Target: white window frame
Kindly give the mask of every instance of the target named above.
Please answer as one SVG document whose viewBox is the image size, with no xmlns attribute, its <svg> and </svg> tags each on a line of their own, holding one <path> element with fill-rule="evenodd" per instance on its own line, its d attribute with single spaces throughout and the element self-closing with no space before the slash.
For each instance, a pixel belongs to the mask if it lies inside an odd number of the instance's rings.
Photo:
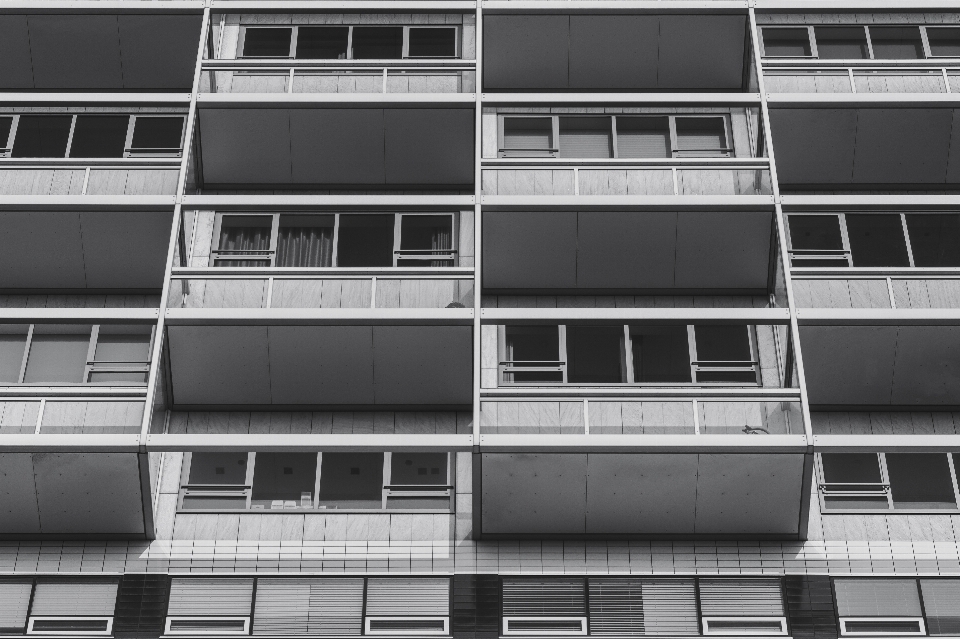
<svg viewBox="0 0 960 639">
<path fill-rule="evenodd" d="M 443 617 L 411 616 L 407 617 L 397 616 L 375 616 L 371 617 L 364 617 L 364 635 L 385 635 L 396 636 L 401 635 L 405 636 L 410 635 L 438 635 L 442 636 L 449 635 L 449 617 Z M 381 630 L 377 629 L 371 629 L 371 621 L 437 621 L 442 621 L 443 626 L 440 630 L 415 629 L 403 630 L 385 629 Z"/>
<path fill-rule="evenodd" d="M 127 136 L 125 144 L 124 158 L 179 158 L 183 156 L 184 141 L 184 137 L 186 133 L 186 117 L 178 114 L 131 114 L 130 119 Z M 132 146 L 136 125 L 141 120 L 163 118 L 168 118 L 170 117 L 180 117 L 182 122 L 181 127 L 181 133 L 179 141 L 179 146 L 175 148 L 153 149 L 146 149 L 140 150 Z"/>
<path fill-rule="evenodd" d="M 114 616 L 32 616 L 28 618 L 28 623 L 26 631 L 27 635 L 54 636 L 110 636 L 112 632 Z M 35 621 L 56 621 L 58 620 L 66 621 L 77 620 L 102 620 L 106 622 L 106 629 L 101 631 L 79 631 L 57 630 L 34 630 Z"/>
<path fill-rule="evenodd" d="M 462 58 L 462 42 L 461 25 L 429 25 L 355 24 L 345 25 L 341 24 L 319 25 L 243 25 L 238 36 L 237 51 L 237 59 L 258 59 L 277 60 L 296 59 L 299 27 L 344 27 L 348 29 L 348 35 L 345 61 L 355 59 L 353 53 L 353 31 L 355 27 L 396 28 L 402 28 L 402 46 L 400 58 L 385 58 L 384 62 L 400 59 L 424 60 L 457 59 Z M 256 57 L 243 55 L 246 37 L 246 31 L 251 28 L 256 29 L 292 29 L 289 52 L 287 56 Z M 427 57 L 417 56 L 412 58 L 409 54 L 410 28 L 423 29 L 452 29 L 454 33 L 454 56 Z"/>
<path fill-rule="evenodd" d="M 786 618 L 773 616 L 767 617 L 702 617 L 702 630 L 704 635 L 723 636 L 784 636 L 788 635 L 787 628 Z M 772 631 L 761 629 L 745 629 L 741 628 L 717 629 L 711 629 L 710 624 L 718 621 L 724 621 L 733 622 L 742 621 L 746 622 L 753 621 L 775 622 L 779 624 L 779 631 Z"/>
<path fill-rule="evenodd" d="M 872 38 L 870 27 L 884 27 L 919 28 L 923 55 L 920 59 L 947 60 L 960 58 L 960 56 L 939 56 L 932 53 L 929 41 L 928 29 L 949 28 L 957 26 L 949 24 L 897 24 L 818 24 L 814 25 L 796 24 L 760 25 L 760 46 L 761 56 L 768 60 L 808 59 L 819 60 L 819 54 L 815 32 L 815 27 L 864 27 L 868 51 L 868 60 L 876 61 L 883 64 L 887 59 L 877 59 L 874 54 Z M 786 29 L 800 29 L 807 28 L 811 56 L 778 56 L 768 55 L 765 49 L 763 33 L 769 30 Z M 843 60 L 838 59 L 829 61 L 842 64 Z"/>
<path fill-rule="evenodd" d="M 503 617 L 503 635 L 508 636 L 554 636 L 558 635 L 567 636 L 580 636 L 587 635 L 587 630 L 588 624 L 586 616 L 576 617 L 518 617 L 513 616 L 509 617 Z M 580 630 L 557 630 L 553 629 L 533 630 L 510 630 L 510 621 L 552 621 L 580 621 Z"/>
<path fill-rule="evenodd" d="M 182 512 L 194 513 L 211 512 L 207 509 L 193 509 L 184 508 L 183 504 L 186 497 L 193 496 L 218 497 L 244 497 L 244 506 L 243 511 L 252 511 L 251 504 L 253 476 L 256 453 L 248 451 L 245 472 L 245 480 L 243 484 L 193 484 L 189 482 L 194 453 L 185 453 L 181 468 L 180 489 L 178 497 L 178 510 Z M 239 511 L 242 509 L 230 509 L 230 511 Z M 214 509 L 218 512 L 223 509 Z"/>
<path fill-rule="evenodd" d="M 175 636 L 187 635 L 191 636 L 202 635 L 250 635 L 250 617 L 234 616 L 169 616 L 165 618 L 164 631 L 164 635 Z M 243 619 L 244 625 L 242 630 L 228 630 L 217 628 L 204 629 L 176 630 L 171 629 L 172 622 L 177 621 L 237 621 Z"/>
<path fill-rule="evenodd" d="M 839 617 L 841 636 L 873 636 L 877 637 L 896 636 L 926 636 L 926 632 L 925 621 L 923 617 Z M 886 622 L 911 622 L 916 621 L 919 625 L 919 632 L 897 632 L 893 631 L 871 632 L 860 632 L 848 630 L 846 626 L 848 622 Z"/>
</svg>

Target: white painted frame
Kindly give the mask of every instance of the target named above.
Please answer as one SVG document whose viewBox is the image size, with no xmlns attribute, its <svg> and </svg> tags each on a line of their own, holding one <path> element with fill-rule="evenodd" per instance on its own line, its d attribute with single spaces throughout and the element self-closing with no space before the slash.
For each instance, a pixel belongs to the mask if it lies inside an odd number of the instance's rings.
<svg viewBox="0 0 960 639">
<path fill-rule="evenodd" d="M 788 634 L 787 629 L 786 617 L 744 617 L 702 617 L 702 629 L 704 635 L 741 636 L 785 636 Z M 763 629 L 735 628 L 713 629 L 710 624 L 717 621 L 730 622 L 735 622 L 739 621 L 748 622 L 767 622 L 776 623 L 780 626 L 778 631 L 771 631 Z"/>
<path fill-rule="evenodd" d="M 418 636 L 427 635 L 432 635 L 445 636 L 450 634 L 449 629 L 449 617 L 428 617 L 424 616 L 408 617 L 400 616 L 386 617 L 377 616 L 373 617 L 364 617 L 364 635 L 385 635 L 394 636 L 401 635 L 405 636 L 412 635 Z M 405 629 L 401 630 L 387 629 L 371 629 L 371 621 L 442 621 L 442 629 Z"/>
<path fill-rule="evenodd" d="M 26 633 L 28 635 L 37 635 L 48 636 L 52 635 L 61 636 L 111 636 L 114 618 L 111 616 L 41 616 L 33 617 L 29 617 Z M 99 631 L 80 631 L 58 630 L 34 630 L 35 621 L 56 621 L 58 620 L 64 621 L 79 620 L 102 620 L 106 622 L 106 626 L 105 630 Z"/>
<path fill-rule="evenodd" d="M 841 636 L 878 636 L 882 637 L 891 636 L 924 636 L 927 634 L 923 617 L 840 617 L 840 622 Z M 919 632 L 898 632 L 894 631 L 872 632 L 864 632 L 852 631 L 847 629 L 847 623 L 852 622 L 915 622 L 919 625 Z"/>
</svg>

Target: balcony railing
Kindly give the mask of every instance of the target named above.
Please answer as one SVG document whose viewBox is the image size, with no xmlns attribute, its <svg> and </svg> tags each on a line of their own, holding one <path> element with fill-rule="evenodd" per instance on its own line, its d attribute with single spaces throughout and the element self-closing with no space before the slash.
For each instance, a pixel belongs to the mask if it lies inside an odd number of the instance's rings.
<svg viewBox="0 0 960 639">
<path fill-rule="evenodd" d="M 0 435 L 9 434 L 136 434 L 140 433 L 144 407 L 143 389 L 120 396 L 111 391 L 111 396 L 100 394 L 95 396 L 88 392 L 70 396 L 60 393 L 55 397 L 5 397 L 0 400 Z M 140 394 L 140 399 L 135 398 L 135 394 Z"/>
<path fill-rule="evenodd" d="M 902 68 L 878 67 L 838 67 L 812 66 L 808 67 L 779 67 L 765 68 L 763 72 L 766 91 L 770 93 L 861 93 L 865 94 L 902 93 L 960 93 L 960 69 L 941 67 Z"/>
<path fill-rule="evenodd" d="M 114 159 L 108 162 L 56 160 L 23 160 L 18 161 L 4 160 L 0 165 L 0 195 L 176 195 L 180 160 L 166 162 L 126 160 L 119 162 Z"/>
<path fill-rule="evenodd" d="M 960 308 L 960 273 L 900 274 L 859 274 L 833 273 L 793 275 L 793 286 L 796 306 L 804 308 L 846 308 L 921 309 Z"/>
</svg>

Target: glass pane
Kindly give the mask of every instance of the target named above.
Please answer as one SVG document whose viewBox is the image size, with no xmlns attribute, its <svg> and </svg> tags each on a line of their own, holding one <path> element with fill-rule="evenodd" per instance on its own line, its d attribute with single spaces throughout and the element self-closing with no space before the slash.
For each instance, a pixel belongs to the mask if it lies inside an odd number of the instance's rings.
<svg viewBox="0 0 960 639">
<path fill-rule="evenodd" d="M 290 57 L 290 44 L 292 33 L 292 28 L 255 28 L 249 27 L 245 29 L 243 57 Z"/>
<path fill-rule="evenodd" d="M 548 150 L 552 148 L 552 119 L 547 117 L 539 118 L 521 118 L 505 117 L 503 121 L 504 133 L 503 148 L 509 150 Z"/>
<path fill-rule="evenodd" d="M 617 129 L 618 158 L 664 158 L 670 156 L 670 146 L 669 123 L 667 117 L 626 117 L 618 116 L 616 121 Z"/>
<path fill-rule="evenodd" d="M 771 57 L 810 57 L 811 53 L 808 30 L 804 28 L 762 28 L 764 56 Z"/>
<path fill-rule="evenodd" d="M 6 148 L 7 143 L 12 125 L 13 117 L 0 117 L 0 148 Z"/>
<path fill-rule="evenodd" d="M 347 54 L 349 27 L 326 26 L 322 27 L 306 27 L 302 26 L 298 28 L 296 59 L 347 59 Z"/>
<path fill-rule="evenodd" d="M 787 219 L 790 232 L 791 248 L 797 250 L 842 250 L 843 246 L 839 218 L 835 215 L 789 215 Z"/>
<path fill-rule="evenodd" d="M 434 28 L 412 27 L 409 30 L 409 38 L 408 53 L 409 57 L 456 57 L 456 28 Z"/>
<path fill-rule="evenodd" d="M 444 453 L 393 453 L 391 461 L 391 485 L 447 485 L 447 465 L 448 455 Z"/>
<path fill-rule="evenodd" d="M 221 252 L 214 266 L 231 267 L 260 266 L 269 266 L 268 259 L 250 260 L 242 260 L 228 259 L 232 256 L 247 254 L 268 256 L 267 252 L 270 247 L 272 216 L 222 216 L 218 248 Z"/>
<path fill-rule="evenodd" d="M 906 214 L 906 219 L 915 267 L 960 267 L 960 214 Z"/>
<path fill-rule="evenodd" d="M 77 158 L 121 158 L 124 154 L 129 120 L 129 116 L 108 116 L 78 115 L 76 121 L 70 151 L 70 157 Z"/>
<path fill-rule="evenodd" d="M 322 453 L 320 489 L 318 501 L 321 507 L 334 508 L 382 508 L 383 472 L 383 453 Z"/>
<path fill-rule="evenodd" d="M 565 158 L 612 158 L 612 121 L 610 117 L 559 117 L 559 156 Z"/>
<path fill-rule="evenodd" d="M 643 326 L 630 328 L 635 381 L 639 383 L 691 383 L 691 375 L 687 327 L 682 326 Z"/>
<path fill-rule="evenodd" d="M 878 455 L 874 453 L 825 453 L 820 456 L 825 482 L 829 484 L 850 484 L 881 483 L 882 481 Z"/>
<path fill-rule="evenodd" d="M 737 383 L 757 384 L 757 375 L 755 371 L 751 370 L 744 370 L 742 371 L 697 371 L 697 382 Z"/>
<path fill-rule="evenodd" d="M 246 495 L 231 496 L 223 495 L 214 496 L 192 495 L 187 495 L 183 497 L 182 506 L 183 510 L 241 510 L 246 508 Z"/>
<path fill-rule="evenodd" d="M 252 498 L 252 504 L 262 505 L 269 509 L 284 508 L 312 507 L 312 500 L 315 489 L 317 466 L 317 453 L 257 453 L 255 461 Z"/>
<path fill-rule="evenodd" d="M 340 214 L 338 237 L 338 267 L 393 267 L 394 233 L 395 215 L 370 215 L 354 214 L 348 215 Z"/>
<path fill-rule="evenodd" d="M 353 59 L 398 59 L 402 57 L 403 27 L 353 27 Z"/>
<path fill-rule="evenodd" d="M 24 379 L 28 383 L 82 383 L 86 363 L 91 332 L 91 326 L 47 326 L 43 327 L 37 326 L 34 330 L 33 338 L 30 347 Z"/>
<path fill-rule="evenodd" d="M 331 215 L 281 215 L 279 221 L 276 266 L 281 267 L 328 267 L 332 265 L 333 242 L 335 217 Z"/>
<path fill-rule="evenodd" d="M 179 149 L 181 146 L 184 118 L 176 115 L 176 117 L 137 117 L 135 124 L 135 128 L 132 140 L 132 148 L 140 150 L 152 149 Z"/>
<path fill-rule="evenodd" d="M 895 214 L 847 214 L 846 219 L 848 236 L 853 264 L 856 267 L 905 267 L 910 265 L 900 216 Z"/>
<path fill-rule="evenodd" d="M 3 327 L 5 332 L 0 333 L 0 383 L 18 383 L 19 375 L 26 344 L 27 330 L 26 326 Z"/>
<path fill-rule="evenodd" d="M 678 150 L 684 151 L 695 152 L 699 155 L 715 155 L 727 148 L 723 118 L 685 117 L 677 117 L 676 122 L 676 129 Z"/>
<path fill-rule="evenodd" d="M 870 26 L 870 36 L 873 49 L 874 59 L 920 59 L 924 58 L 920 30 L 918 26 L 906 27 L 882 27 Z"/>
<path fill-rule="evenodd" d="M 568 383 L 620 383 L 625 381 L 622 374 L 621 358 L 623 337 L 623 326 L 606 327 L 568 326 L 567 331 Z"/>
<path fill-rule="evenodd" d="M 551 365 L 560 361 L 559 342 L 559 326 L 506 326 L 505 330 L 506 348 L 506 360 L 513 362 L 531 362 L 531 365 Z M 512 374 L 512 382 L 562 382 L 562 372 L 544 371 L 535 371 L 531 372 L 516 372 Z"/>
<path fill-rule="evenodd" d="M 149 327 L 115 326 L 101 325 L 99 332 L 94 358 L 96 362 L 134 362 L 143 363 L 149 361 L 150 357 L 149 348 L 151 334 Z"/>
<path fill-rule="evenodd" d="M 960 57 L 960 27 L 927 27 L 927 36 L 932 56 L 955 57 Z"/>
<path fill-rule="evenodd" d="M 449 251 L 453 248 L 452 243 L 452 217 L 448 215 L 402 215 L 401 220 L 401 228 L 400 251 L 422 251 L 426 252 L 443 251 Z M 402 266 L 432 266 L 437 267 L 454 265 L 451 260 L 413 260 L 408 257 L 403 260 Z"/>
<path fill-rule="evenodd" d="M 815 30 L 815 34 L 819 59 L 868 59 L 868 50 L 865 31 L 863 27 L 823 27 L 817 26 Z"/>
<path fill-rule="evenodd" d="M 67 115 L 57 116 L 46 116 L 24 115 L 19 118 L 16 136 L 12 151 L 12 157 L 38 158 L 65 158 L 72 120 L 72 116 Z"/>
<path fill-rule="evenodd" d="M 929 453 L 888 453 L 885 458 L 890 482 L 894 508 L 939 509 L 951 509 L 957 507 L 947 455 L 943 454 Z"/>
<path fill-rule="evenodd" d="M 748 327 L 735 325 L 697 325 L 694 330 L 696 342 L 697 360 L 701 362 L 744 362 L 752 360 Z"/>
<path fill-rule="evenodd" d="M 246 485 L 247 461 L 248 457 L 247 453 L 217 452 L 199 452 L 192 454 L 188 484 L 193 485 Z"/>
</svg>

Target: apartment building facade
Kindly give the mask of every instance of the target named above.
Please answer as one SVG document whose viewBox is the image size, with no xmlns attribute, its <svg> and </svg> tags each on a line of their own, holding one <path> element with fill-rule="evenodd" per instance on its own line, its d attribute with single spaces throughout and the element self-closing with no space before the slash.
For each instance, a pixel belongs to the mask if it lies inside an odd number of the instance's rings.
<svg viewBox="0 0 960 639">
<path fill-rule="evenodd" d="M 746 636 L 816 638 L 960 635 L 960 90 L 960 3 L 947 0 L 7 0 L 0 11 L 0 635 L 62 637 L 381 636 L 385 637 Z"/>
</svg>

